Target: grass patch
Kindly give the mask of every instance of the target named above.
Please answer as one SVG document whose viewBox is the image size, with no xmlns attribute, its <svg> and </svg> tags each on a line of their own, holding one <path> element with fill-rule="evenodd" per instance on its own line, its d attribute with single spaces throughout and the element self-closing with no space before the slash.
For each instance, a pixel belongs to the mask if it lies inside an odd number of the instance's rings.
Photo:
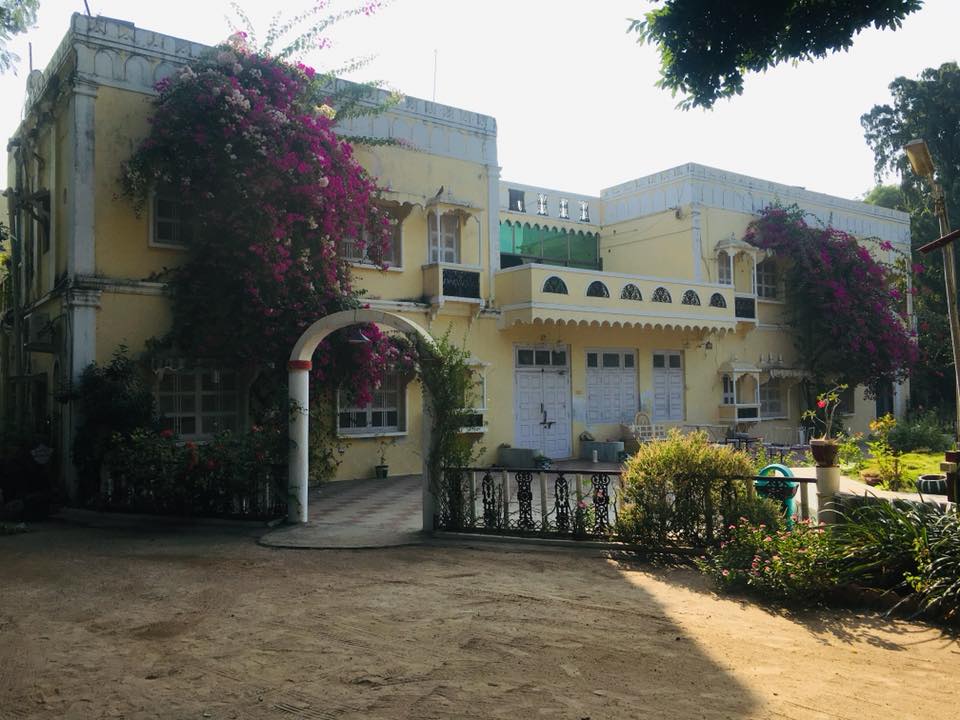
<svg viewBox="0 0 960 720">
<path fill-rule="evenodd" d="M 898 489 L 915 490 L 915 482 L 918 476 L 924 474 L 940 474 L 940 464 L 945 459 L 942 452 L 911 452 L 902 454 L 899 458 L 899 474 L 902 480 Z M 873 458 L 867 458 L 862 469 L 865 474 L 878 473 L 880 469 L 878 461 Z"/>
</svg>

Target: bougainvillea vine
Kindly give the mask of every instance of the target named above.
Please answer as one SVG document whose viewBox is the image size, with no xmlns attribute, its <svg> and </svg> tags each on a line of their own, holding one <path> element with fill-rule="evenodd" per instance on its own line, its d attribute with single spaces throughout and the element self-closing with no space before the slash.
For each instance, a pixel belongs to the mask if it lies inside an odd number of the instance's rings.
<svg viewBox="0 0 960 720">
<path fill-rule="evenodd" d="M 911 291 L 909 258 L 897 253 L 892 243 L 877 240 L 874 252 L 851 235 L 831 227 L 812 227 L 806 223 L 803 212 L 796 206 L 784 207 L 776 205 L 766 208 L 747 230 L 745 241 L 772 252 L 781 262 L 785 275 L 788 320 L 795 333 L 798 355 L 818 387 L 840 382 L 876 389 L 881 383 L 903 381 L 918 358 L 916 334 L 911 330 L 906 313 L 906 294 Z"/>
<path fill-rule="evenodd" d="M 198 358 L 219 358 L 235 364 L 281 367 L 304 327 L 325 314 L 360 306 L 358 295 L 351 286 L 348 266 L 337 255 L 338 240 L 351 238 L 374 257 L 389 242 L 391 218 L 376 207 L 377 186 L 354 159 L 351 146 L 334 133 L 334 110 L 324 103 L 322 81 L 312 68 L 251 50 L 243 32 L 158 84 L 149 133 L 123 168 L 121 189 L 140 211 L 154 197 L 169 200 L 177 210 L 181 237 L 188 238 L 186 259 L 169 277 L 173 309 L 172 346 Z M 319 350 L 315 363 L 317 379 L 343 381 L 360 403 L 368 402 L 386 367 L 412 361 L 392 339 L 373 328 L 366 328 L 364 344 L 349 344 L 336 337 Z"/>
</svg>

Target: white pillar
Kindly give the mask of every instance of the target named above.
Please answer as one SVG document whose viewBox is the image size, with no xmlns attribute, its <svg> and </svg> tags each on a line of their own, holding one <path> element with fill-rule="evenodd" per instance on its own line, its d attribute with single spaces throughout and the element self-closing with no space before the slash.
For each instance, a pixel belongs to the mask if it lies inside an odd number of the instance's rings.
<svg viewBox="0 0 960 720">
<path fill-rule="evenodd" d="M 288 521 L 304 523 L 308 521 L 309 459 L 309 372 L 313 363 L 309 360 L 291 360 L 288 364 L 288 389 L 290 405 L 289 433 L 288 504 Z"/>
</svg>

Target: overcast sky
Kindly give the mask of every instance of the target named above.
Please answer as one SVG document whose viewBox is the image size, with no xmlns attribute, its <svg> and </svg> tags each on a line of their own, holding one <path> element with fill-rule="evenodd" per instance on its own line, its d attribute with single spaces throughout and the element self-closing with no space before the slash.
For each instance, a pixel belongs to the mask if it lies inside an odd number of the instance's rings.
<svg viewBox="0 0 960 720">
<path fill-rule="evenodd" d="M 335 25 L 328 34 L 333 46 L 304 59 L 321 68 L 335 67 L 345 58 L 376 52 L 376 58 L 351 78 L 382 80 L 403 93 L 430 99 L 433 94 L 436 50 L 436 101 L 494 116 L 498 120 L 499 156 L 503 179 L 594 195 L 606 187 L 690 161 L 845 197 L 859 197 L 873 185 L 873 158 L 863 139 L 859 116 L 889 99 L 888 84 L 898 75 L 914 77 L 924 68 L 955 60 L 956 31 L 960 24 L 960 1 L 930 0 L 896 32 L 867 31 L 857 37 L 851 50 L 818 62 L 778 68 L 763 75 L 746 77 L 744 96 L 719 103 L 715 111 L 680 111 L 670 94 L 655 88 L 659 58 L 652 48 L 638 46 L 626 32 L 627 18 L 638 16 L 654 5 L 643 0 L 605 0 L 598 2 L 511 0 L 394 0 L 385 10 Z M 132 21 L 138 26 L 212 45 L 230 34 L 224 17 L 232 12 L 225 0 L 88 0 L 92 13 Z M 22 57 L 18 75 L 0 75 L 0 131 L 7 138 L 19 123 L 27 71 L 27 41 L 33 42 L 34 67 L 43 69 L 68 28 L 70 13 L 83 10 L 83 1 L 42 0 L 38 27 L 10 44 Z M 282 3 L 245 2 L 246 9 L 258 27 L 266 29 L 270 10 Z M 281 4 L 289 16 L 310 5 L 301 0 Z M 0 163 L 0 184 L 6 185 L 6 163 Z"/>
</svg>

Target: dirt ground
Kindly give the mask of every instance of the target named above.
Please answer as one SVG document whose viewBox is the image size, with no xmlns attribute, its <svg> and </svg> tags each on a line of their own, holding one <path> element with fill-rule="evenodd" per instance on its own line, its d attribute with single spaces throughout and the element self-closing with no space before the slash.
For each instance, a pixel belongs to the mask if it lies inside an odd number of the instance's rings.
<svg viewBox="0 0 960 720">
<path fill-rule="evenodd" d="M 793 615 L 718 596 L 692 570 L 620 563 L 595 554 L 519 547 L 423 547 L 357 551 L 276 550 L 255 545 L 255 529 L 218 527 L 101 529 L 49 524 L 22 535 L 0 537 L 0 718 L 375 718 L 592 718 L 892 718 L 958 718 L 960 645 L 931 627 L 834 610 Z"/>
</svg>

